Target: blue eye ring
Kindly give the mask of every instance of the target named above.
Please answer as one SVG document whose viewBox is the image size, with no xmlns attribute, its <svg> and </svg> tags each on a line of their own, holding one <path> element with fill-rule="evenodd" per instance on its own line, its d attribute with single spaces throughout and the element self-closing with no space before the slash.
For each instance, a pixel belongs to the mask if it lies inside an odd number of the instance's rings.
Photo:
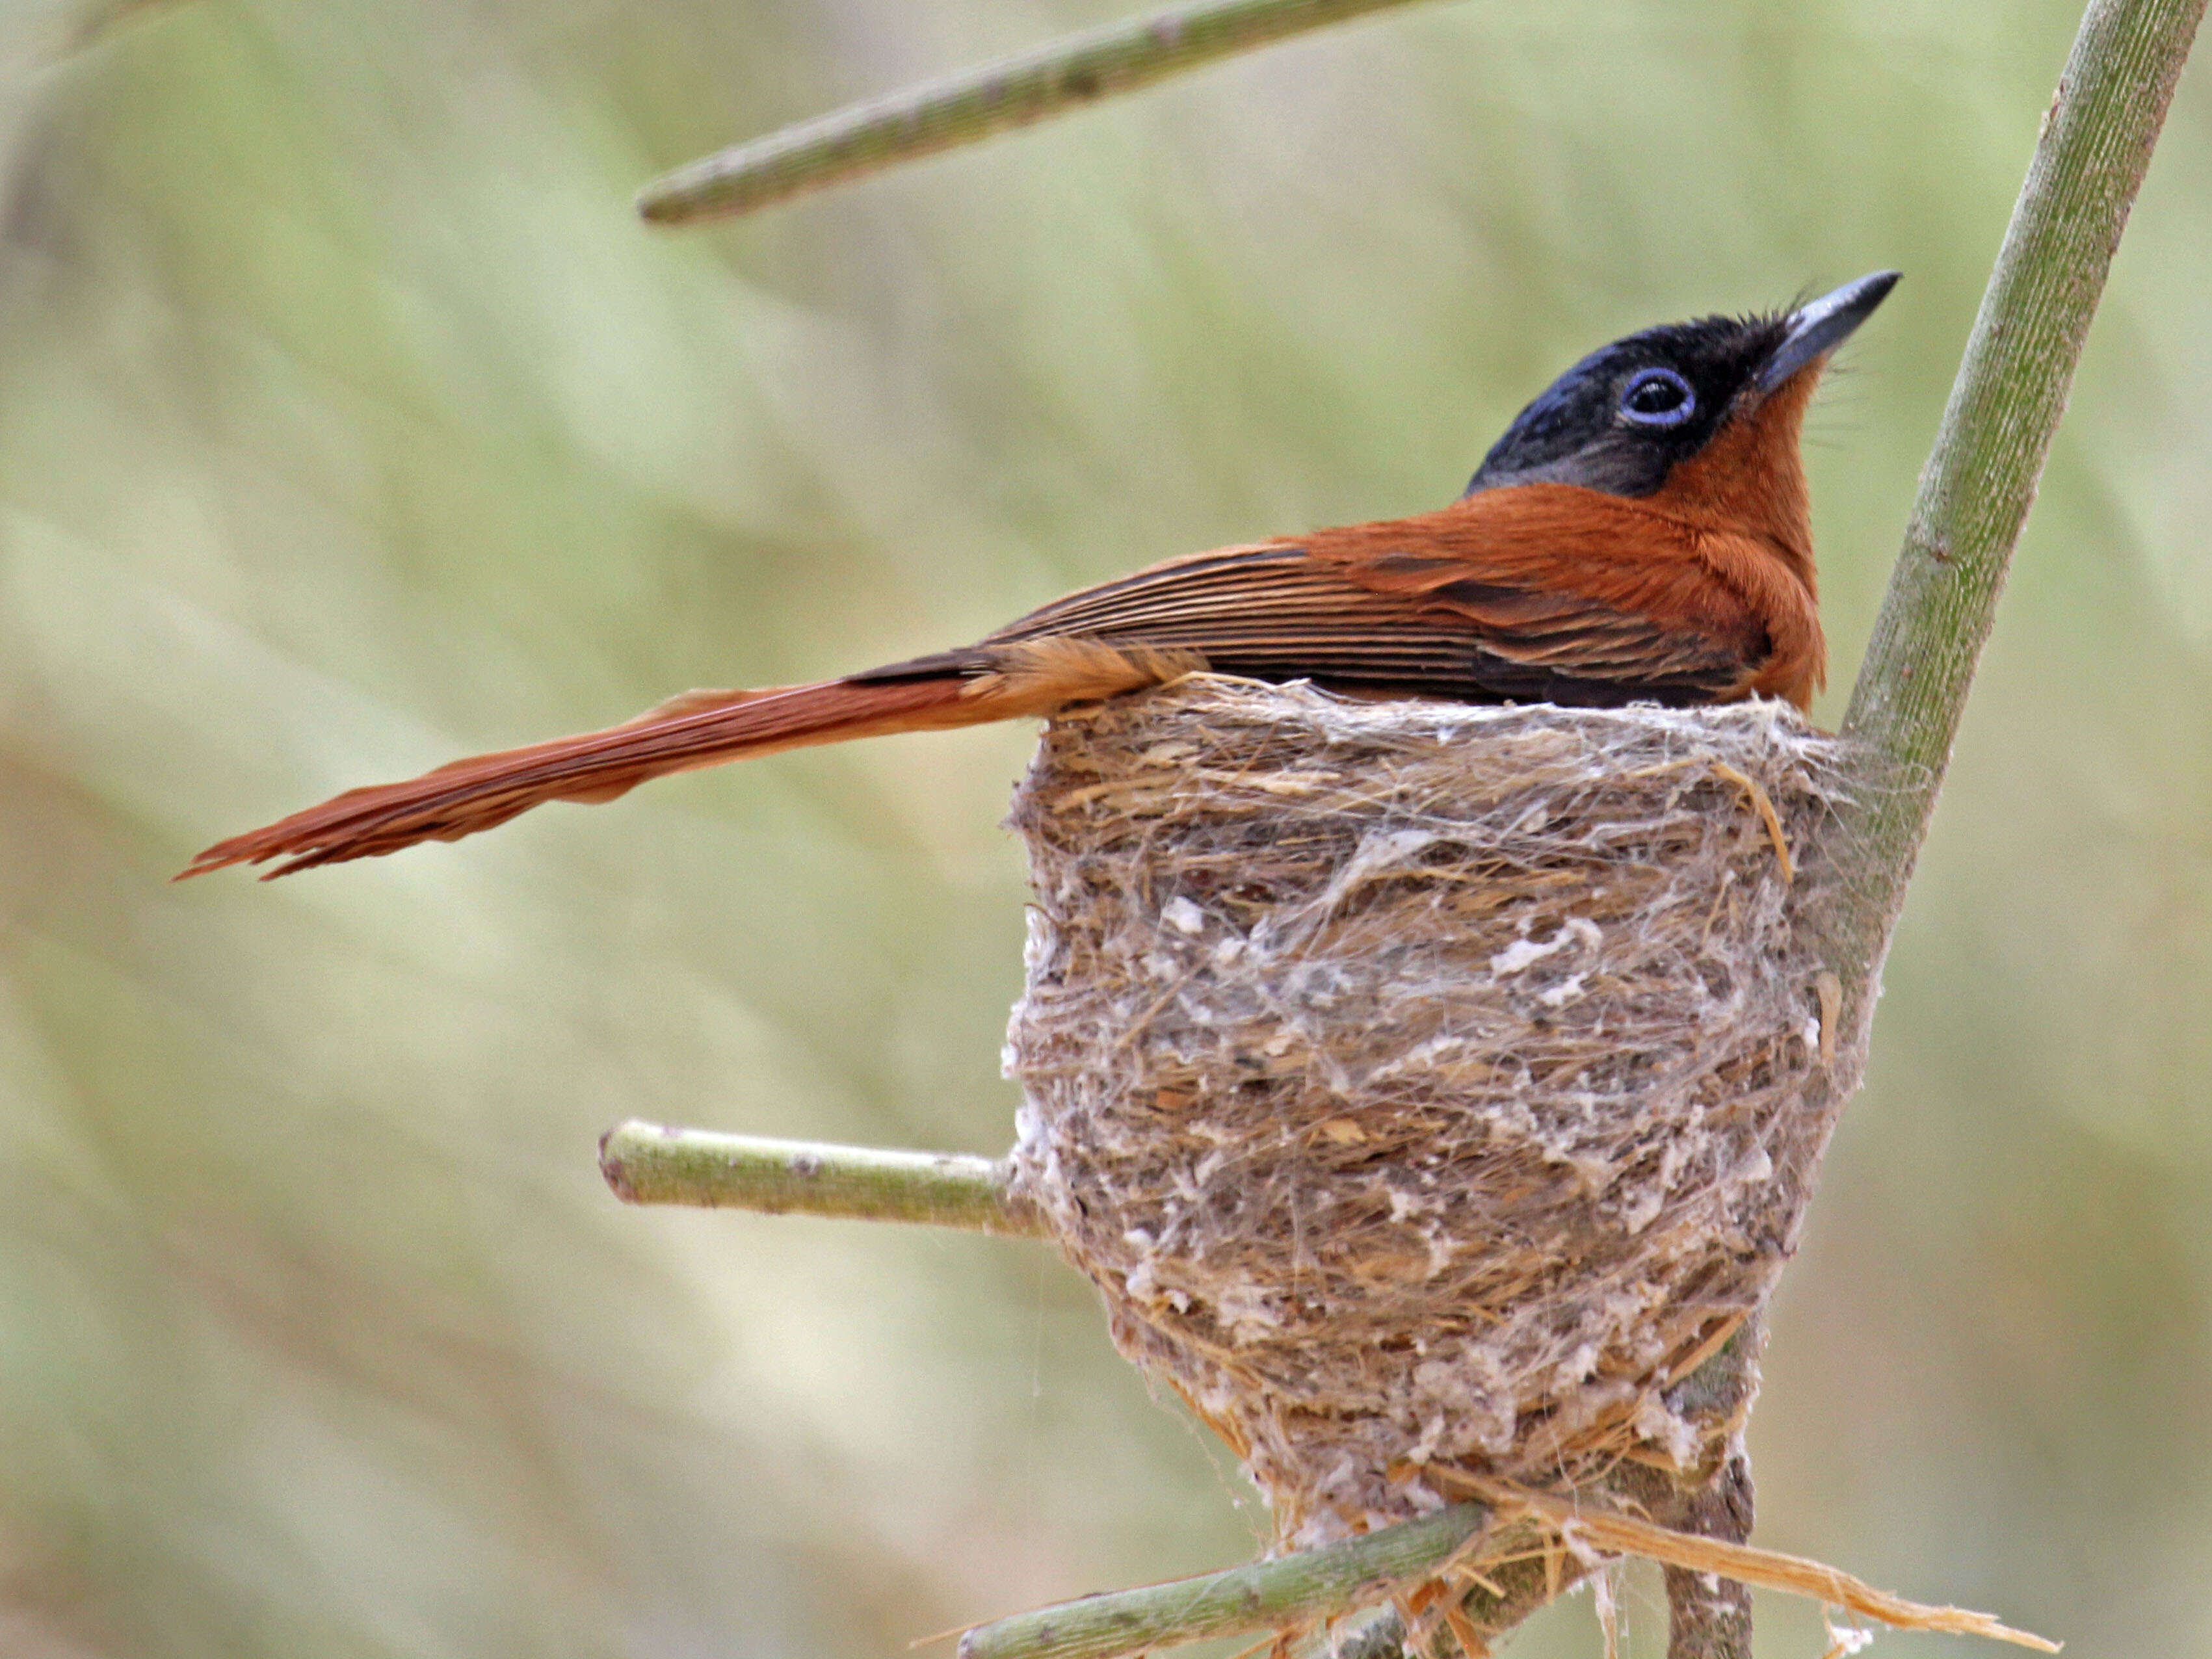
<svg viewBox="0 0 2212 1659">
<path fill-rule="evenodd" d="M 1635 373 L 1622 389 L 1619 406 L 1621 417 L 1632 424 L 1653 428 L 1669 428 L 1681 425 L 1696 415 L 1697 397 L 1688 380 L 1674 370 L 1664 368 L 1649 368 Z"/>
</svg>

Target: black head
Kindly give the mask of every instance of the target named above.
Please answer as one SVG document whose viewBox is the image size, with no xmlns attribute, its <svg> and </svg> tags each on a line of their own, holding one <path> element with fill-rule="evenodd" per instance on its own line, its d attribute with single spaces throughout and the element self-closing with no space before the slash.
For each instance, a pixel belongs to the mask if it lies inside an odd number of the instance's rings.
<svg viewBox="0 0 2212 1659">
<path fill-rule="evenodd" d="M 1735 319 L 1717 317 L 1650 328 L 1607 345 L 1577 363 L 1522 411 L 1487 454 L 1467 492 L 1540 482 L 1571 483 L 1622 496 L 1648 496 L 1662 488 L 1674 465 L 1698 453 L 1728 422 L 1747 416 L 1771 392 L 1829 353 L 1877 307 L 1899 279 L 1899 272 L 1876 272 L 1788 312 Z"/>
</svg>

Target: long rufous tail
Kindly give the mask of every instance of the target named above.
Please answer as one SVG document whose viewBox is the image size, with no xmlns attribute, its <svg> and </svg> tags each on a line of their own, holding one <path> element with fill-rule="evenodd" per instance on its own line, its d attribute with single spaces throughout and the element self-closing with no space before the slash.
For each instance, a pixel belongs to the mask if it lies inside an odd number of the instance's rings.
<svg viewBox="0 0 2212 1659">
<path fill-rule="evenodd" d="M 354 789 L 261 829 L 218 842 L 198 855 L 183 875 L 192 876 L 237 864 L 286 859 L 264 879 L 325 864 L 383 854 L 428 839 L 453 840 L 494 827 L 547 800 L 599 802 L 615 799 L 647 779 L 780 750 L 878 734 L 968 725 L 1020 714 L 997 685 L 951 674 L 871 683 L 842 680 L 754 691 L 694 691 L 673 699 L 629 721 L 607 730 L 463 759 L 408 781 Z"/>
<path fill-rule="evenodd" d="M 1071 702 L 1103 697 L 1164 682 L 1206 665 L 1198 653 L 1054 636 L 998 642 L 982 644 L 832 681 L 755 690 L 703 690 L 684 693 L 623 724 L 599 732 L 459 760 L 407 781 L 354 789 L 267 826 L 219 842 L 199 854 L 179 878 L 236 865 L 283 860 L 264 880 L 321 865 L 387 854 L 426 840 L 453 840 L 492 828 L 545 801 L 606 802 L 652 778 L 794 748 L 891 733 L 951 728 L 1051 712 Z"/>
</svg>

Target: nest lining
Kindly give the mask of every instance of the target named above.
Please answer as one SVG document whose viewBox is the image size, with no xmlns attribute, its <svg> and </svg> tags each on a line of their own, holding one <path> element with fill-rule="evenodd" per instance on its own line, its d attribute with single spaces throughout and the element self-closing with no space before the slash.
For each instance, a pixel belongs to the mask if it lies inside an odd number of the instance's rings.
<svg viewBox="0 0 2212 1659">
<path fill-rule="evenodd" d="M 1014 1179 L 1108 1302 L 1116 1345 L 1224 1434 L 1271 1503 L 1279 1543 L 1305 1547 L 1441 1506 L 1457 1470 L 1553 1488 L 1578 1485 L 1622 1455 L 1687 1469 L 1710 1459 L 1719 1426 L 1670 1406 L 1666 1390 L 1762 1302 L 1794 1246 L 1843 1068 L 1822 1026 L 1821 969 L 1791 921 L 1817 878 L 1789 868 L 1841 788 L 1838 746 L 1778 705 L 1593 710 L 1348 701 L 1312 689 L 1203 677 L 1072 712 L 1050 723 L 1011 818 L 1029 845 L 1034 891 L 1026 992 L 1010 1024 L 1006 1070 L 1024 1085 Z"/>
</svg>

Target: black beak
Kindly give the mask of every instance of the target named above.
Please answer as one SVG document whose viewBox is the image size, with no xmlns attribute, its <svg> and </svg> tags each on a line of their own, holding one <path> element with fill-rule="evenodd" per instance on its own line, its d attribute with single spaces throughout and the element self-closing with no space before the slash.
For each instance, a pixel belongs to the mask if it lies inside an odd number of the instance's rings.
<svg viewBox="0 0 2212 1659">
<path fill-rule="evenodd" d="M 1786 337 L 1757 374 L 1756 385 L 1761 396 L 1771 394 L 1801 370 L 1832 351 L 1878 307 L 1901 276 L 1900 271 L 1884 270 L 1865 276 L 1800 307 L 1790 316 Z"/>
</svg>

